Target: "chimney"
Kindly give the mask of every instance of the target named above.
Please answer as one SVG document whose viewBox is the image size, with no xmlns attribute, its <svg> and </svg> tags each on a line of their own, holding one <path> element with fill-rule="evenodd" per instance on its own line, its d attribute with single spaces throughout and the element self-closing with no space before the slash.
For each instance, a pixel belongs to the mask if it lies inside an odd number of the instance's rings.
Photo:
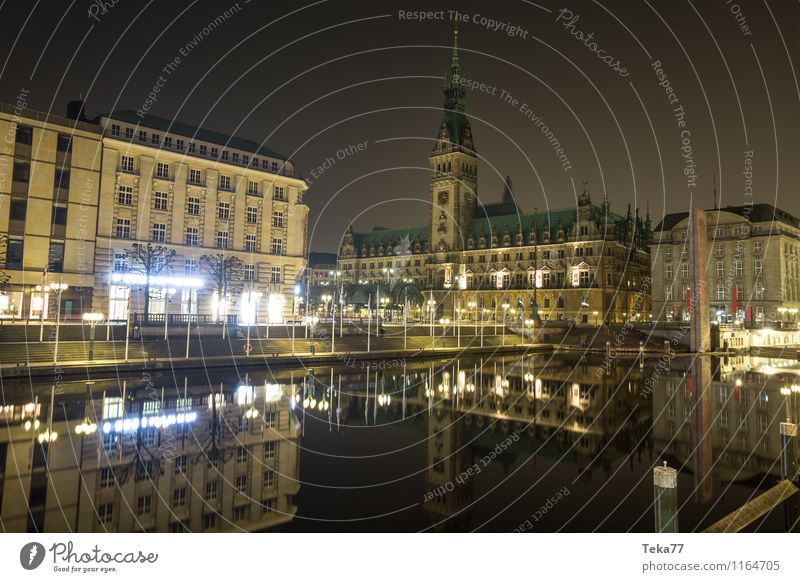
<svg viewBox="0 0 800 582">
<path fill-rule="evenodd" d="M 70 119 L 81 121 L 88 121 L 84 113 L 84 102 L 81 100 L 73 100 L 68 102 L 67 107 L 66 117 Z"/>
</svg>

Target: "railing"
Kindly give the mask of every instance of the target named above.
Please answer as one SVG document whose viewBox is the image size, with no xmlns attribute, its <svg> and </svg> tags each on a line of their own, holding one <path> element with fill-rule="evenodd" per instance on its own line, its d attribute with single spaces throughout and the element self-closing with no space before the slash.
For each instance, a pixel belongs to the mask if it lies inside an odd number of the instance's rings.
<svg viewBox="0 0 800 582">
<path fill-rule="evenodd" d="M 228 318 L 226 322 L 228 326 L 236 326 L 238 323 L 238 315 L 229 315 L 222 318 L 218 318 L 210 314 L 194 314 L 168 313 L 168 324 L 184 324 L 188 323 L 205 325 L 218 324 L 222 324 L 224 318 Z M 144 313 L 134 313 L 132 319 L 133 325 L 164 325 L 165 321 L 165 314 L 161 313 L 155 314 L 148 314 L 146 319 Z"/>
</svg>

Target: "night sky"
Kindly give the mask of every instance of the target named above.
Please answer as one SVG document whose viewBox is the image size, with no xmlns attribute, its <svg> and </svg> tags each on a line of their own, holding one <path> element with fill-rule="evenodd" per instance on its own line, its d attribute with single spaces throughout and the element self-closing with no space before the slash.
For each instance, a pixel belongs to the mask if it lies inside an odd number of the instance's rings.
<svg viewBox="0 0 800 582">
<path fill-rule="evenodd" d="M 140 109 L 165 66 L 180 57 L 151 110 L 152 114 L 259 141 L 294 159 L 300 171 L 312 184 L 306 198 L 312 209 L 309 231 L 311 250 L 335 251 L 346 226 L 352 222 L 357 230 L 427 224 L 429 192 L 427 159 L 440 123 L 444 75 L 452 54 L 453 10 L 469 18 L 458 24 L 463 77 L 481 87 L 468 90 L 467 105 L 479 156 L 479 199 L 486 203 L 500 200 L 503 176 L 512 176 L 515 197 L 523 210 L 572 207 L 584 180 L 596 204 L 606 192 L 615 211 L 624 214 L 627 204 L 649 209 L 655 226 L 664 213 L 713 206 L 713 175 L 723 206 L 769 201 L 799 216 L 800 91 L 794 65 L 800 65 L 800 3 L 794 1 L 652 0 L 563 2 L 515 0 L 488 2 L 250 2 L 130 2 L 57 2 L 0 2 L 2 58 L 0 100 L 10 102 L 25 88 L 30 108 L 64 114 L 67 101 L 83 97 L 89 117 L 116 109 Z M 541 127 L 546 126 L 564 150 L 561 161 Z M 229 8 L 232 12 L 212 31 L 202 31 Z M 439 11 L 421 22 L 412 12 Z M 752 169 L 752 196 L 745 173 Z"/>
</svg>

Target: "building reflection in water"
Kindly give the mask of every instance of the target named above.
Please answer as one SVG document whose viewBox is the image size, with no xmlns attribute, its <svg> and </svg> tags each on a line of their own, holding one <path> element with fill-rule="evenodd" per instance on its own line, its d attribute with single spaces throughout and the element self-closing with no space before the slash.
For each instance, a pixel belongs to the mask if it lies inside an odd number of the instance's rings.
<svg viewBox="0 0 800 582">
<path fill-rule="evenodd" d="M 779 424 L 788 417 L 797 422 L 796 412 L 791 412 L 793 393 L 790 386 L 797 384 L 797 362 L 736 356 L 722 359 L 699 358 L 692 360 L 675 360 L 671 369 L 662 374 L 653 393 L 654 420 L 653 437 L 656 452 L 669 458 L 683 470 L 693 472 L 693 495 L 698 503 L 709 503 L 718 495 L 723 494 L 728 484 L 735 482 L 750 483 L 757 489 L 768 489 L 781 477 L 781 452 Z"/>
<path fill-rule="evenodd" d="M 117 531 L 121 532 L 254 531 L 275 529 L 293 519 L 296 512 L 294 497 L 299 489 L 298 424 L 290 407 L 292 386 L 285 384 L 220 384 L 213 392 L 207 386 L 165 389 L 155 385 L 148 375 L 136 388 L 130 380 L 119 387 L 88 396 L 71 390 L 46 391 L 31 401 L 0 406 L 0 421 L 4 427 L 0 440 L 0 514 L 5 532 Z"/>
<path fill-rule="evenodd" d="M 650 402 L 641 395 L 642 371 L 624 366 L 616 367 L 604 374 L 597 365 L 571 359 L 525 357 L 489 360 L 469 359 L 408 364 L 402 372 L 372 372 L 369 376 L 352 374 L 345 376 L 342 384 L 343 424 L 376 424 L 377 428 L 404 425 L 420 432 L 424 450 L 424 489 L 418 496 L 427 515 L 427 527 L 439 531 L 469 531 L 478 480 L 470 467 L 486 468 L 480 461 L 495 451 L 490 461 L 501 466 L 504 475 L 521 459 L 530 459 L 535 466 L 537 456 L 576 466 L 578 480 L 588 484 L 597 469 L 608 475 L 612 472 L 612 460 L 626 456 L 633 460 L 649 452 Z M 435 490 L 447 493 L 435 496 Z"/>
<path fill-rule="evenodd" d="M 744 502 L 780 480 L 780 421 L 798 419 L 800 391 L 796 362 L 749 359 L 674 359 L 665 367 L 620 361 L 608 367 L 570 356 L 550 355 L 537 357 L 396 362 L 383 370 L 357 371 L 351 368 L 252 373 L 260 379 L 209 385 L 190 379 L 185 386 L 162 389 L 160 383 L 174 382 L 170 374 L 118 385 L 113 381 L 68 385 L 51 394 L 50 386 L 38 388 L 35 397 L 10 398 L 14 389 L 6 389 L 0 420 L 7 428 L 0 437 L 0 518 L 5 531 L 266 531 L 292 522 L 292 529 L 313 529 L 317 524 L 356 523 L 393 530 L 392 517 L 378 524 L 369 515 L 393 515 L 398 506 L 417 508 L 404 527 L 442 531 L 469 531 L 492 519 L 496 529 L 512 529 L 521 521 L 517 513 L 567 485 L 573 495 L 539 527 L 650 531 L 652 466 L 665 460 L 680 469 L 679 496 L 682 506 L 682 528 L 701 529 L 729 512 L 718 500 L 734 488 Z M 298 510 L 300 441 L 306 430 L 304 462 L 312 478 L 304 493 L 325 515 Z M 382 453 L 397 441 L 407 464 L 381 473 L 396 457 Z M 357 439 L 335 434 L 358 426 Z M 394 487 L 362 488 L 382 479 Z M 327 459 L 339 459 L 332 469 L 317 451 Z M 489 455 L 490 467 L 480 464 Z"/>
</svg>

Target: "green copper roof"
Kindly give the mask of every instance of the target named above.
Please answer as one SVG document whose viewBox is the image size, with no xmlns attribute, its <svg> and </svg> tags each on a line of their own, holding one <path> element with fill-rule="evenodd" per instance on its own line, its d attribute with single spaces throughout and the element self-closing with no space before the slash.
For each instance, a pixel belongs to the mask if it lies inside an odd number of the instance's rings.
<svg viewBox="0 0 800 582">
<path fill-rule="evenodd" d="M 362 247 L 365 243 L 368 247 L 374 243 L 376 247 L 381 244 L 394 246 L 399 245 L 404 238 L 408 237 L 409 243 L 412 244 L 419 238 L 423 246 L 428 239 L 429 227 L 425 226 L 423 227 L 417 227 L 398 229 L 389 229 L 381 227 L 375 227 L 370 233 L 354 233 L 354 244 L 357 252 L 360 253 Z"/>
<path fill-rule="evenodd" d="M 544 224 L 549 220 L 551 241 L 557 241 L 558 222 L 560 219 L 566 234 L 576 220 L 577 208 L 570 208 L 539 212 L 535 214 L 514 212 L 505 214 L 495 214 L 499 207 L 516 208 L 515 204 L 498 203 L 477 209 L 479 216 L 472 220 L 470 229 L 477 245 L 482 228 L 487 239 L 487 243 L 491 243 L 491 234 L 495 233 L 501 241 L 507 224 L 513 238 L 521 228 L 525 243 L 529 244 L 528 236 L 532 222 L 536 221 L 539 242 L 543 241 Z M 369 248 L 374 242 L 376 248 L 380 245 L 395 247 L 406 237 L 411 245 L 419 238 L 424 247 L 429 237 L 429 226 L 399 229 L 389 229 L 377 226 L 370 233 L 353 233 L 356 251 L 359 255 L 365 243 Z M 604 216 L 601 207 L 592 205 L 595 215 L 595 220 L 599 220 Z M 612 222 L 625 221 L 624 217 L 613 213 L 609 213 Z"/>
</svg>

